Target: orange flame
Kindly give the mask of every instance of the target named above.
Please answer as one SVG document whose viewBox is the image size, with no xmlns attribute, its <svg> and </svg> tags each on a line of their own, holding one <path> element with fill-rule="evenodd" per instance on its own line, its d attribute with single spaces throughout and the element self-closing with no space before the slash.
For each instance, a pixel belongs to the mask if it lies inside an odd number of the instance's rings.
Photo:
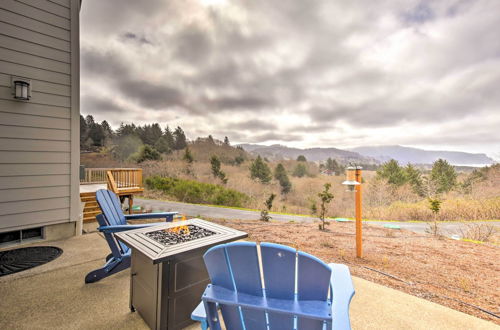
<svg viewBox="0 0 500 330">
<path fill-rule="evenodd" d="M 181 235 L 189 235 L 190 233 L 189 227 L 187 225 L 183 225 L 175 227 L 171 228 L 165 230 L 171 232 Z"/>
</svg>

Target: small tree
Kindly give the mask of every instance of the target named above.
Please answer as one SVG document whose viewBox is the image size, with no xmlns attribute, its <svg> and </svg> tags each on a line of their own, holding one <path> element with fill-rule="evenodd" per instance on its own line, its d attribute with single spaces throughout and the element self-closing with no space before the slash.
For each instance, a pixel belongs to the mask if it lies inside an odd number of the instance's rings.
<svg viewBox="0 0 500 330">
<path fill-rule="evenodd" d="M 264 203 L 264 204 L 266 207 L 266 209 L 262 210 L 261 213 L 261 220 L 264 221 L 269 221 L 271 218 L 271 216 L 269 216 L 269 211 L 271 210 L 273 203 L 274 200 L 276 196 L 274 193 L 270 193 L 272 194 L 268 197 Z"/>
<path fill-rule="evenodd" d="M 305 156 L 304 155 L 300 155 L 297 157 L 297 161 L 302 162 L 306 162 L 307 160 Z"/>
<path fill-rule="evenodd" d="M 429 232 L 435 236 L 439 235 L 439 229 L 437 221 L 438 214 L 441 208 L 441 205 L 442 201 L 436 198 L 433 198 L 429 197 L 428 199 L 429 205 L 429 209 L 432 211 L 433 215 L 433 220 L 429 225 L 429 229 L 426 231 Z"/>
<path fill-rule="evenodd" d="M 136 162 L 139 163 L 149 160 L 158 160 L 162 159 L 160 154 L 155 148 L 150 146 L 151 145 L 143 145 L 136 158 Z"/>
<path fill-rule="evenodd" d="M 225 184 L 226 184 L 228 180 L 225 173 L 221 170 L 221 163 L 219 159 L 216 155 L 213 155 L 210 160 L 212 173 L 215 178 L 219 178 Z"/>
<path fill-rule="evenodd" d="M 457 182 L 457 174 L 454 167 L 447 162 L 447 161 L 442 159 L 438 159 L 438 160 L 434 162 L 430 175 L 430 179 L 436 184 L 437 189 L 437 193 L 443 193 L 448 192 L 456 186 Z"/>
<path fill-rule="evenodd" d="M 301 163 L 297 164 L 293 171 L 292 175 L 296 177 L 303 177 L 307 175 L 307 168 L 305 164 Z"/>
<path fill-rule="evenodd" d="M 316 202 L 312 201 L 314 202 L 311 202 L 310 209 L 312 215 L 316 215 L 318 211 L 317 208 L 317 206 Z"/>
<path fill-rule="evenodd" d="M 321 221 L 321 225 L 320 223 L 319 228 L 321 230 L 325 230 L 325 218 L 327 210 L 326 209 L 329 203 L 333 200 L 334 196 L 329 190 L 332 184 L 328 183 L 327 182 L 324 186 L 324 190 L 322 192 L 318 193 L 318 197 L 320 198 L 320 210 L 319 217 Z"/>
<path fill-rule="evenodd" d="M 187 148 L 186 146 L 183 158 L 184 162 L 185 160 L 188 164 L 192 164 L 194 161 L 194 159 L 188 146 Z"/>
<path fill-rule="evenodd" d="M 225 136 L 224 141 L 224 145 L 229 146 L 230 146 L 230 144 L 229 140 L 227 136 Z"/>
<path fill-rule="evenodd" d="M 289 193 L 292 187 L 292 185 L 289 179 L 286 171 L 284 167 L 280 162 L 276 167 L 274 173 L 274 178 L 279 181 L 279 182 L 281 189 L 281 194 L 285 194 Z"/>
<path fill-rule="evenodd" d="M 252 163 L 250 167 L 250 171 L 251 177 L 253 180 L 257 179 L 263 183 L 269 183 L 271 180 L 271 171 L 268 165 L 263 162 L 262 158 L 259 155 Z"/>
</svg>

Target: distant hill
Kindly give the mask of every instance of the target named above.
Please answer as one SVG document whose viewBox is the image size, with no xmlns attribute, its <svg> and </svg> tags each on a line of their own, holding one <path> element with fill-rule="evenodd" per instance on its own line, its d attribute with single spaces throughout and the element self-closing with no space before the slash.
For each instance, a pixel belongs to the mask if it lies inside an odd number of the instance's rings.
<svg viewBox="0 0 500 330">
<path fill-rule="evenodd" d="M 345 164 L 351 162 L 369 164 L 375 164 L 380 163 L 372 157 L 368 157 L 358 154 L 360 153 L 334 148 L 307 148 L 309 149 L 292 148 L 278 144 L 269 146 L 254 144 L 239 144 L 245 151 L 265 157 L 272 160 L 289 159 L 295 159 L 300 155 L 304 155 L 308 161 L 324 161 L 329 158 L 332 158 Z"/>
<path fill-rule="evenodd" d="M 440 158 L 447 160 L 450 164 L 457 165 L 490 165 L 495 162 L 493 159 L 482 153 L 473 153 L 450 151 L 433 151 L 395 145 L 393 146 L 367 146 L 348 149 L 351 151 L 356 152 L 366 157 L 371 157 L 383 162 L 392 159 L 394 159 L 403 164 L 411 163 L 416 164 L 430 164 Z"/>
</svg>

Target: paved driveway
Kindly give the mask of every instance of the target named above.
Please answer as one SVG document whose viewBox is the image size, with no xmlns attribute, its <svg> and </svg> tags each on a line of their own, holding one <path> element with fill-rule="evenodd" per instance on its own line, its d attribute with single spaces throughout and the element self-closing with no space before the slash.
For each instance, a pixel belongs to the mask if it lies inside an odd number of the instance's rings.
<svg viewBox="0 0 500 330">
<path fill-rule="evenodd" d="M 245 220 L 260 220 L 260 212 L 256 211 L 243 210 L 227 208 L 168 201 L 149 200 L 137 198 L 134 203 L 152 211 L 176 211 L 187 216 L 198 217 L 198 216 L 212 218 L 234 220 L 238 219 Z M 425 234 L 429 224 L 422 222 L 395 222 L 373 221 L 366 221 L 371 224 L 383 226 L 386 225 L 395 225 L 399 226 L 403 229 L 409 230 L 418 233 Z M 459 222 L 443 222 L 438 225 L 443 235 L 451 237 L 452 235 L 459 234 L 459 229 L 465 225 Z M 318 218 L 305 216 L 276 214 L 271 214 L 273 220 L 277 220 L 287 222 L 293 221 L 298 222 L 311 222 L 319 219 Z M 500 229 L 500 221 L 489 221 L 487 222 L 473 222 L 476 223 L 485 223 L 493 225 Z"/>
</svg>

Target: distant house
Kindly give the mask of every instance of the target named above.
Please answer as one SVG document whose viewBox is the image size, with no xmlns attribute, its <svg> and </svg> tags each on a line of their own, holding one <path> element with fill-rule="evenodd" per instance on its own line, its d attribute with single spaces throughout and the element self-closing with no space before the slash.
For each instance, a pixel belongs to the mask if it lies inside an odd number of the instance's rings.
<svg viewBox="0 0 500 330">
<path fill-rule="evenodd" d="M 80 0 L 0 0 L 0 245 L 33 238 L 57 239 L 74 235 L 80 211 L 79 190 L 79 16 Z"/>
</svg>

